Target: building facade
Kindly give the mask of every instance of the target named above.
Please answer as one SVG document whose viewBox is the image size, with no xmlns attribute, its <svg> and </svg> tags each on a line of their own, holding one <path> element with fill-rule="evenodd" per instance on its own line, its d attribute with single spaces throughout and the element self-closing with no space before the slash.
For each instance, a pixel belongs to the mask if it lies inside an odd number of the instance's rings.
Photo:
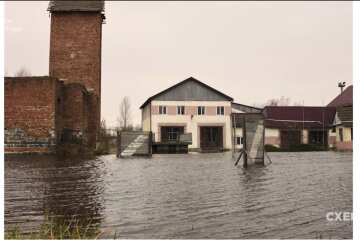
<svg viewBox="0 0 360 240">
<path fill-rule="evenodd" d="M 332 129 L 332 123 L 335 112 L 335 108 L 331 107 L 291 106 L 268 106 L 264 108 L 263 113 L 266 119 L 265 122 L 265 144 L 269 144 L 284 149 L 290 149 L 301 144 L 306 144 L 313 145 L 324 148 L 331 148 L 335 147 L 336 141 L 336 135 Z"/>
<path fill-rule="evenodd" d="M 154 142 L 179 141 L 182 134 L 191 133 L 191 143 L 188 148 L 194 151 L 230 149 L 232 148 L 232 132 L 231 121 L 232 105 L 233 99 L 217 90 L 191 77 L 149 98 L 140 108 L 142 111 L 142 131 L 152 131 L 154 135 Z"/>
<path fill-rule="evenodd" d="M 243 127 L 242 119 L 248 115 L 255 114 L 262 114 L 265 119 L 265 144 L 273 145 L 284 150 L 290 150 L 302 144 L 306 144 L 324 148 L 348 149 L 352 144 L 352 108 L 343 106 L 337 108 L 332 106 L 323 107 L 305 106 L 267 106 L 262 109 L 233 102 L 232 98 L 213 88 L 193 78 L 189 78 L 149 98 L 140 108 L 142 112 L 142 131 L 153 131 L 153 141 L 158 142 L 173 142 L 180 141 L 183 134 L 190 134 L 191 138 L 190 150 L 197 151 L 233 149 L 242 149 L 244 141 L 243 136 Z"/>
</svg>

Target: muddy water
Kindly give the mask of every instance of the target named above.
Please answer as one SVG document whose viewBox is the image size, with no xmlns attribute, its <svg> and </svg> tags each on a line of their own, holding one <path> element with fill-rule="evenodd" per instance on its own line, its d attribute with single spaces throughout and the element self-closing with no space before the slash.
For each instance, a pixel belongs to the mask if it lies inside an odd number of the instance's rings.
<svg viewBox="0 0 360 240">
<path fill-rule="evenodd" d="M 320 238 L 352 238 L 352 222 L 330 222 L 325 219 L 328 212 L 352 212 L 352 153 L 330 152 L 316 152 L 312 153 L 270 153 L 273 163 L 266 167 L 252 167 L 245 170 L 241 167 L 235 167 L 230 153 L 186 155 L 155 155 L 151 158 L 119 159 L 112 155 L 89 159 L 66 159 L 48 156 L 5 156 L 5 223 L 41 221 L 45 214 L 49 214 L 72 216 L 81 219 L 93 219 L 93 222 L 102 222 L 103 229 L 106 233 L 104 237 L 111 237 L 115 233 L 120 238 Z"/>
</svg>

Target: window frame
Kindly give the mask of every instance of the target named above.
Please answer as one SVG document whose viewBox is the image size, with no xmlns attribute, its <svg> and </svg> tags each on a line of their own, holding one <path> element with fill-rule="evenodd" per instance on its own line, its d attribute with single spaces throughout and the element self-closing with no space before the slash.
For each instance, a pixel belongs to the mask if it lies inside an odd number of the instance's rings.
<svg viewBox="0 0 360 240">
<path fill-rule="evenodd" d="M 342 141 L 340 142 L 344 141 L 343 138 L 344 140 L 343 132 L 343 128 L 339 128 L 339 141 Z"/>
<path fill-rule="evenodd" d="M 236 145 L 243 145 L 243 137 L 241 136 L 236 136 Z"/>
<path fill-rule="evenodd" d="M 217 115 L 225 115 L 225 107 L 223 106 L 217 106 Z"/>
<path fill-rule="evenodd" d="M 177 115 L 185 115 L 185 106 L 177 106 Z M 180 114 L 179 112 L 180 109 Z M 184 111 L 181 111 L 182 110 Z"/>
<path fill-rule="evenodd" d="M 159 110 L 158 108 L 159 112 L 159 115 L 167 115 L 167 106 L 164 106 L 163 105 L 159 106 Z"/>
<path fill-rule="evenodd" d="M 197 115 L 206 115 L 206 107 L 204 106 L 198 106 L 197 113 Z M 201 114 L 199 114 L 199 109 L 200 111 Z"/>
</svg>

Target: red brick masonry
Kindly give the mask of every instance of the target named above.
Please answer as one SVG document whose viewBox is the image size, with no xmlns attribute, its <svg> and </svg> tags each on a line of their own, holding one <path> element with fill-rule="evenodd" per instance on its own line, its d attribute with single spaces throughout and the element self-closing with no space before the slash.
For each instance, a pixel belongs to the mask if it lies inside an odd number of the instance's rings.
<svg viewBox="0 0 360 240">
<path fill-rule="evenodd" d="M 63 86 L 61 82 L 53 78 L 45 77 L 34 77 L 20 78 L 5 78 L 5 96 L 4 100 L 5 122 L 5 152 L 47 152 L 51 146 L 54 146 L 57 140 L 56 134 L 60 129 L 60 123 L 59 118 L 56 118 L 56 112 L 58 101 L 58 97 Z"/>
<path fill-rule="evenodd" d="M 52 12 L 51 17 L 50 55 L 49 76 L 53 76 L 65 81 L 65 84 L 72 83 L 82 84 L 91 93 L 89 109 L 90 118 L 89 127 L 90 141 L 94 146 L 98 137 L 100 129 L 101 95 L 101 47 L 102 25 L 102 18 L 100 12 Z M 86 124 L 82 122 L 78 123 L 75 119 L 69 119 L 67 128 L 78 129 L 80 124 Z M 71 127 L 70 123 L 76 124 Z M 78 105 L 78 109 L 82 108 Z"/>
<path fill-rule="evenodd" d="M 88 132 L 90 123 L 96 128 L 94 121 L 90 116 L 94 107 L 94 103 L 97 104 L 99 100 L 86 90 L 83 85 L 75 83 L 65 84 L 63 82 L 51 77 L 30 77 L 14 78 L 5 78 L 5 152 L 29 153 L 33 152 L 46 153 L 53 152 L 57 143 L 64 142 L 80 142 L 88 145 L 93 146 L 94 134 Z"/>
<path fill-rule="evenodd" d="M 353 150 L 353 142 L 351 141 L 338 141 L 336 144 L 336 149 L 339 150 L 343 151 L 344 150 Z"/>
</svg>

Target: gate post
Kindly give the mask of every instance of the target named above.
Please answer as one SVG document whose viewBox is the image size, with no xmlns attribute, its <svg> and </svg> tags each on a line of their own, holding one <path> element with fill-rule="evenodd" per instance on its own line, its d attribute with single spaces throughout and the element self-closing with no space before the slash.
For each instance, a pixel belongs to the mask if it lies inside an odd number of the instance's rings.
<svg viewBox="0 0 360 240">
<path fill-rule="evenodd" d="M 248 157 L 246 145 L 247 140 L 246 133 L 246 117 L 244 117 L 243 120 L 243 153 L 244 151 L 243 166 L 246 167 L 247 167 L 248 163 L 247 158 Z"/>
<path fill-rule="evenodd" d="M 116 156 L 119 157 L 119 131 L 117 130 L 116 146 L 117 150 L 116 148 Z"/>
<path fill-rule="evenodd" d="M 116 142 L 117 148 L 117 153 L 116 155 L 119 159 L 121 156 L 121 131 L 118 130 L 117 133 L 117 138 Z"/>
<path fill-rule="evenodd" d="M 149 135 L 148 148 L 148 152 L 149 156 L 152 156 L 152 131 L 150 131 L 148 137 Z"/>
</svg>

